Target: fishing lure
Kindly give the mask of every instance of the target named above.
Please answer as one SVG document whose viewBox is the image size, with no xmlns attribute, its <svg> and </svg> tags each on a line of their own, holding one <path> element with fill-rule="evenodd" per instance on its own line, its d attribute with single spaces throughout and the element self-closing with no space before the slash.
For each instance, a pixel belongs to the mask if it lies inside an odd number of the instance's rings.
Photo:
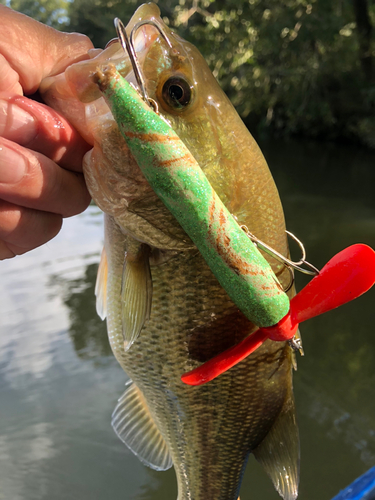
<svg viewBox="0 0 375 500">
<path fill-rule="evenodd" d="M 250 321 L 258 326 L 265 327 L 274 325 L 287 314 L 289 307 L 289 299 L 278 281 L 269 264 L 229 212 L 213 189 L 207 178 L 192 155 L 167 122 L 142 100 L 138 93 L 117 71 L 113 65 L 97 72 L 95 78 L 98 85 L 111 109 L 112 113 L 127 144 L 143 173 L 153 189 L 172 213 L 195 244 L 220 283 L 234 302 Z"/>
</svg>

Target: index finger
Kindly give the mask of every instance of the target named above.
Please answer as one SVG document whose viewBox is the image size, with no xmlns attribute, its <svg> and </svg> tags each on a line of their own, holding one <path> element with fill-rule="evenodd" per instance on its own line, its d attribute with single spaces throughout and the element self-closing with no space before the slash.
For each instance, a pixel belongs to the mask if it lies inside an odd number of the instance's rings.
<svg viewBox="0 0 375 500">
<path fill-rule="evenodd" d="M 84 35 L 73 33 L 63 33 L 53 29 L 7 7 L 0 5 L 0 54 L 5 58 L 11 69 L 7 68 L 7 72 L 13 70 L 13 74 L 7 74 L 6 77 L 0 79 L 0 91 L 8 91 L 12 83 L 14 90 L 19 77 L 19 83 L 26 95 L 34 93 L 38 88 L 43 78 L 55 75 L 65 70 L 67 66 L 75 62 L 88 58 L 87 51 L 93 47 L 90 40 Z M 19 87 L 17 93 L 21 93 Z M 8 88 L 3 88 L 5 84 Z"/>
<path fill-rule="evenodd" d="M 18 95 L 4 100 L 0 98 L 0 136 L 27 148 L 41 153 L 49 158 L 64 168 L 80 172 L 82 171 L 82 160 L 84 155 L 91 147 L 68 122 L 62 115 L 45 105 L 23 96 Z"/>
</svg>

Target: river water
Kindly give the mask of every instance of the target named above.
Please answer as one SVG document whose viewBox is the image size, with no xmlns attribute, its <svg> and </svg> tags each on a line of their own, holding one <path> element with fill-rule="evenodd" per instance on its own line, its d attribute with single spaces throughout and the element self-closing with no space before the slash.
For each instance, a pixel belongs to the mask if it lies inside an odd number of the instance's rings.
<svg viewBox="0 0 375 500">
<path fill-rule="evenodd" d="M 173 469 L 161 474 L 144 467 L 116 437 L 110 426 L 110 416 L 117 399 L 123 392 L 126 376 L 111 354 L 104 324 L 96 315 L 94 303 L 94 282 L 102 244 L 102 215 L 96 207 L 90 207 L 84 214 L 65 221 L 61 234 L 45 246 L 18 258 L 0 263 L 0 500 L 166 500 L 175 500 L 177 496 Z M 351 304 L 305 323 L 301 329 L 304 341 L 305 357 L 298 359 L 298 370 L 293 378 L 301 439 L 301 465 L 300 500 L 329 500 L 356 477 L 375 464 L 375 289 Z M 363 242 L 375 247 L 375 154 L 343 146 L 274 141 L 261 144 L 278 185 L 285 210 L 288 228 L 304 242 L 311 262 L 321 268 L 332 255 L 352 243 Z M 259 465 L 250 457 L 241 492 L 241 500 L 277 500 L 279 496 Z M 299 288 L 307 281 L 298 277 Z"/>
</svg>

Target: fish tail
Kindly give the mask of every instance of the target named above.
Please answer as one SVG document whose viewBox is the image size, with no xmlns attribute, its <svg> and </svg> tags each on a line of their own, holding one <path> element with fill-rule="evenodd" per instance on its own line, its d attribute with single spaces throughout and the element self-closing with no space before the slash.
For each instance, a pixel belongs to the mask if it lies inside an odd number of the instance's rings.
<svg viewBox="0 0 375 500">
<path fill-rule="evenodd" d="M 300 455 L 299 434 L 295 413 L 295 405 L 291 387 L 281 412 L 270 431 L 264 439 L 253 452 L 256 459 L 263 467 L 271 479 L 277 491 L 284 500 L 294 500 L 298 497 L 299 474 Z"/>
</svg>

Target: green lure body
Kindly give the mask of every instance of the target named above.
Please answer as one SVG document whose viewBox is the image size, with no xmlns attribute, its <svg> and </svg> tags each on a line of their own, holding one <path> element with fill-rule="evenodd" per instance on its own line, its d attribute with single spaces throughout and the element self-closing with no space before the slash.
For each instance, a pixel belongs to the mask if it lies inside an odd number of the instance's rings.
<svg viewBox="0 0 375 500">
<path fill-rule="evenodd" d="M 95 79 L 107 102 L 126 142 L 140 169 L 155 192 L 174 216 L 197 247 L 221 285 L 233 301 L 249 320 L 259 327 L 267 327 L 277 324 L 289 311 L 289 302 L 269 264 L 226 208 L 212 187 L 207 178 L 192 155 L 170 126 L 143 101 L 135 89 L 111 66 L 102 71 L 96 72 Z"/>
</svg>

